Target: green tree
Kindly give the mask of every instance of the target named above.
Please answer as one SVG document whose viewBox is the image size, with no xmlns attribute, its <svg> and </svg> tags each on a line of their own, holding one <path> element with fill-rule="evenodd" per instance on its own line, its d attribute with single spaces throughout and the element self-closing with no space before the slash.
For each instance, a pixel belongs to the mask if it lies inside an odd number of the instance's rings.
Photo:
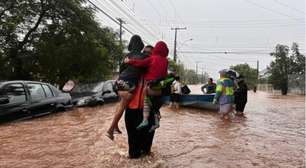
<svg viewBox="0 0 306 168">
<path fill-rule="evenodd" d="M 297 43 L 293 43 L 291 49 L 291 53 L 292 53 L 290 57 L 291 67 L 290 65 L 291 69 L 290 67 L 290 73 L 293 74 L 304 75 L 305 73 L 305 56 L 300 53 L 299 51 L 299 47 Z"/>
<path fill-rule="evenodd" d="M 241 75 L 243 75 L 247 84 L 249 88 L 254 88 L 257 84 L 257 69 L 251 67 L 246 63 L 244 64 L 240 64 L 233 66 L 229 67 L 232 69 L 236 71 Z"/>
<path fill-rule="evenodd" d="M 286 95 L 288 91 L 288 76 L 290 72 L 290 66 L 292 63 L 292 62 L 288 55 L 289 53 L 289 47 L 285 45 L 281 45 L 279 43 L 276 47 L 274 52 L 270 54 L 275 58 L 275 60 L 271 62 L 269 69 L 270 74 L 271 72 L 270 81 L 275 89 L 280 89 L 283 95 Z"/>
<path fill-rule="evenodd" d="M 103 28 L 94 20 L 94 9 L 90 6 L 86 5 L 85 0 L 11 0 L 9 1 L 0 1 L 0 73 L 0 79 L 17 79 L 44 80 L 52 83 L 63 84 L 65 80 L 73 78 L 83 81 L 92 81 L 106 78 L 117 63 L 117 57 L 122 55 L 122 47 L 118 43 L 118 35 L 112 30 L 108 28 Z"/>
<path fill-rule="evenodd" d="M 181 78 L 183 78 L 185 69 L 184 65 L 181 63 L 176 63 L 172 60 L 169 60 L 169 70 L 172 71 L 176 72 Z"/>
<path fill-rule="evenodd" d="M 208 79 L 208 74 L 205 72 L 202 73 L 204 74 L 196 74 L 196 72 L 194 70 L 186 69 L 182 63 L 176 63 L 172 60 L 169 60 L 169 70 L 171 71 L 175 71 L 177 75 L 179 75 L 182 81 L 187 84 L 193 84 L 206 83 Z"/>
<path fill-rule="evenodd" d="M 294 88 L 300 89 L 304 94 L 305 92 L 305 56 L 300 53 L 299 51 L 299 47 L 297 43 L 293 43 L 291 48 L 290 63 L 289 82 L 289 87 Z"/>
</svg>

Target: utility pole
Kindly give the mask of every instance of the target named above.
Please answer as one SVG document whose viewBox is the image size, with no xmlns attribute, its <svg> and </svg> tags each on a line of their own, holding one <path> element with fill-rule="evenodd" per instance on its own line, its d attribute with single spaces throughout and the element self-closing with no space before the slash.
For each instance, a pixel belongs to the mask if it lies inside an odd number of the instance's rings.
<svg viewBox="0 0 306 168">
<path fill-rule="evenodd" d="M 200 61 L 196 61 L 196 74 L 198 74 L 198 64 L 202 62 Z"/>
<path fill-rule="evenodd" d="M 259 76 L 259 60 L 257 60 L 257 82 L 258 84 Z"/>
<path fill-rule="evenodd" d="M 120 18 L 116 18 L 119 23 L 119 44 L 122 48 L 123 44 L 122 40 L 123 30 L 123 24 L 125 24 L 125 22 Z M 116 68 L 115 72 L 117 69 L 119 73 L 120 69 L 120 65 L 122 61 L 123 60 L 119 57 L 117 64 L 116 66 L 115 64 L 115 70 Z M 114 57 L 114 62 L 116 62 L 116 60 Z"/>
<path fill-rule="evenodd" d="M 121 18 L 117 18 L 117 19 L 119 23 L 119 30 L 120 28 L 119 33 L 120 45 L 124 45 L 122 43 L 122 37 L 123 33 L 122 28 L 124 23 L 125 25 L 125 23 Z"/>
<path fill-rule="evenodd" d="M 202 72 L 201 83 L 204 83 L 204 68 L 202 66 Z"/>
<path fill-rule="evenodd" d="M 186 27 L 182 28 L 178 27 L 174 27 L 176 28 L 172 28 L 170 29 L 175 31 L 174 47 L 174 61 L 176 64 L 177 58 L 177 31 L 180 30 L 186 30 L 187 28 Z"/>
</svg>

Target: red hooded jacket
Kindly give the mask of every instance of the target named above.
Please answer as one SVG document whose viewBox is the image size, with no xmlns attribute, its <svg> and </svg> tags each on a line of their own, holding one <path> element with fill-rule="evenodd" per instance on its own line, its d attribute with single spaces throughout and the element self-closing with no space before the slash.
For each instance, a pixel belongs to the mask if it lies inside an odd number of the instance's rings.
<svg viewBox="0 0 306 168">
<path fill-rule="evenodd" d="M 151 56 L 143 60 L 133 59 L 131 59 L 128 63 L 134 66 L 139 67 L 143 67 L 148 69 L 144 75 L 144 79 L 148 81 L 153 80 L 159 79 L 160 78 L 164 78 L 167 76 L 168 62 L 167 55 L 168 57 L 169 50 L 165 42 L 162 41 L 158 41 L 160 42 L 157 42 L 154 48 Z"/>
</svg>

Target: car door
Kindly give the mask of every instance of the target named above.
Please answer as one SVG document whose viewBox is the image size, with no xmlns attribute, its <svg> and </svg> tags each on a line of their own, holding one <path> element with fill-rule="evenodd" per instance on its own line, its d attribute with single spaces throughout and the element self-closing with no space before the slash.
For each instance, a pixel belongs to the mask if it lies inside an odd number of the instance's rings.
<svg viewBox="0 0 306 168">
<path fill-rule="evenodd" d="M 42 86 L 46 96 L 46 100 L 45 100 L 47 104 L 49 104 L 50 109 L 51 111 L 55 111 L 57 107 L 58 104 L 62 103 L 62 101 L 59 96 L 56 96 L 52 89 L 46 84 L 42 84 Z"/>
<path fill-rule="evenodd" d="M 42 85 L 39 83 L 27 83 L 27 88 L 29 92 L 30 96 L 31 103 L 30 108 L 29 108 L 32 114 L 36 116 L 39 115 L 43 115 L 43 114 L 51 112 L 55 110 L 55 104 L 47 98 L 47 97 Z"/>
<path fill-rule="evenodd" d="M 9 116 L 19 118 L 17 117 L 28 115 L 30 112 L 28 108 L 29 99 L 27 93 L 23 84 L 21 83 L 11 83 L 4 85 L 0 90 L 0 97 L 3 97 L 8 98 L 9 101 L 6 103 L 0 104 L 0 118 L 4 118 L 5 116 Z"/>
</svg>

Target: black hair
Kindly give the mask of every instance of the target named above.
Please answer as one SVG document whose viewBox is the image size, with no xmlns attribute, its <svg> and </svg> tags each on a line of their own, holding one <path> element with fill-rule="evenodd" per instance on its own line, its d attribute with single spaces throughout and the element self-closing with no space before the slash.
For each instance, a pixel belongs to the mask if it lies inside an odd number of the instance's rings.
<svg viewBox="0 0 306 168">
<path fill-rule="evenodd" d="M 180 77 L 179 76 L 175 76 L 175 80 L 179 81 L 180 79 Z"/>
<path fill-rule="evenodd" d="M 210 81 L 213 82 L 213 78 L 209 78 Z"/>
<path fill-rule="evenodd" d="M 240 88 L 242 88 L 247 89 L 247 85 L 244 80 L 239 80 L 241 81 L 237 81 L 239 82 L 237 83 Z"/>
<path fill-rule="evenodd" d="M 151 45 L 146 45 L 145 48 L 149 48 L 153 50 L 155 48 Z"/>
<path fill-rule="evenodd" d="M 140 36 L 138 35 L 133 35 L 130 40 L 128 47 L 128 51 L 133 52 L 131 51 L 141 52 L 144 47 L 144 44 Z"/>
</svg>

